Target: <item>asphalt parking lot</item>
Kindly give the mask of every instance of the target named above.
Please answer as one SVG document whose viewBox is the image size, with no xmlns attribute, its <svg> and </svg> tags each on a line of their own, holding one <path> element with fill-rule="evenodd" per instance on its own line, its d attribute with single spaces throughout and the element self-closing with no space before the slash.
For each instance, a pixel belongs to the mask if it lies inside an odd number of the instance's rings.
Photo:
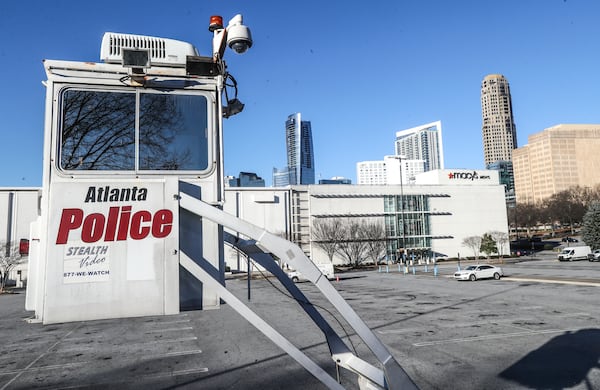
<svg viewBox="0 0 600 390">
<path fill-rule="evenodd" d="M 421 389 L 600 389 L 600 311 L 597 304 L 600 291 L 600 263 L 558 263 L 549 257 L 541 260 L 503 265 L 507 277 L 498 281 L 457 282 L 450 277 L 456 264 L 441 265 L 437 276 L 421 271 L 414 273 L 368 271 L 346 274 L 332 283 L 388 348 Z M 313 389 L 324 387 L 290 357 L 281 351 L 228 306 L 212 311 L 185 312 L 178 315 L 46 325 L 25 321 L 32 314 L 24 310 L 24 291 L 0 296 L 0 390 L 40 388 L 65 389 L 77 388 L 214 389 Z M 267 280 L 252 280 L 250 306 L 335 377 L 335 369 L 322 336 L 292 300 L 275 289 Z M 325 308 L 331 307 L 311 283 L 301 283 L 300 287 L 311 300 Z M 228 289 L 245 301 L 247 280 L 227 280 Z M 363 359 L 374 361 L 361 340 L 349 332 L 349 342 Z M 341 382 L 347 389 L 358 389 L 356 376 L 342 369 Z M 328 312 L 323 312 L 333 327 L 344 336 L 344 331 Z"/>
</svg>

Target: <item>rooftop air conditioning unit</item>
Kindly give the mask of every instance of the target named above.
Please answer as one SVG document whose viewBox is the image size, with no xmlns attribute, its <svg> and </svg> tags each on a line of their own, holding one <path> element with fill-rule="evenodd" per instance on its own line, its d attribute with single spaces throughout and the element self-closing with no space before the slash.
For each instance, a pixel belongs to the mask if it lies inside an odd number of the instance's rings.
<svg viewBox="0 0 600 390">
<path fill-rule="evenodd" d="M 157 66 L 178 67 L 186 67 L 186 56 L 198 56 L 198 50 L 191 44 L 186 42 L 170 39 L 146 36 L 106 32 L 103 37 L 100 56 L 101 60 L 107 63 L 116 63 L 121 64 L 123 60 L 123 49 L 148 50 L 151 65 Z"/>
</svg>

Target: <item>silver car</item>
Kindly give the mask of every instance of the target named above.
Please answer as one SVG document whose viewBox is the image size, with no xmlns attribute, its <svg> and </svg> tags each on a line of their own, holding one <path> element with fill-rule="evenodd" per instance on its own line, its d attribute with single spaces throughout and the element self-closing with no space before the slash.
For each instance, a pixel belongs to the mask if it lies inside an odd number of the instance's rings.
<svg viewBox="0 0 600 390">
<path fill-rule="evenodd" d="M 474 281 L 480 279 L 485 279 L 492 278 L 497 280 L 504 276 L 502 269 L 498 267 L 486 264 L 479 265 L 473 265 L 469 266 L 462 270 L 458 271 L 454 273 L 454 278 L 457 280 L 467 280 Z"/>
</svg>

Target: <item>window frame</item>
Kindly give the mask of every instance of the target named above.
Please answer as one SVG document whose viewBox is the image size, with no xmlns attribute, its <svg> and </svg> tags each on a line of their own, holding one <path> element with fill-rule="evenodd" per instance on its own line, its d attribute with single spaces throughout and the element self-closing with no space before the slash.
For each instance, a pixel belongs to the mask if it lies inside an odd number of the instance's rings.
<svg viewBox="0 0 600 390">
<path fill-rule="evenodd" d="M 133 88 L 125 86 L 92 85 L 72 84 L 57 84 L 54 95 L 56 121 L 54 121 L 55 131 L 55 144 L 54 148 L 55 156 L 53 165 L 55 170 L 62 176 L 75 177 L 118 176 L 163 176 L 170 175 L 206 178 L 215 172 L 217 163 L 215 158 L 218 154 L 216 148 L 218 144 L 217 135 L 217 125 L 215 121 L 216 94 L 213 90 L 201 89 L 185 89 Z M 62 168 L 62 143 L 64 123 L 64 96 L 69 91 L 77 91 L 105 93 L 122 93 L 133 94 L 135 99 L 134 152 L 134 169 L 120 170 L 67 169 Z M 205 125 L 206 147 L 206 165 L 205 169 L 186 170 L 182 169 L 176 170 L 152 170 L 140 168 L 140 107 L 142 94 L 168 95 L 201 96 L 206 99 L 206 121 Z"/>
</svg>

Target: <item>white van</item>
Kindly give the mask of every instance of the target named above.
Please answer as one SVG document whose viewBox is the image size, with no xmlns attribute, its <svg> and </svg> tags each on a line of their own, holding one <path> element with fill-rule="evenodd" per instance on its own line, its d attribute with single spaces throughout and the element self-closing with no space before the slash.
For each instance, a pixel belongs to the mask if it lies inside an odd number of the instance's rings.
<svg viewBox="0 0 600 390">
<path fill-rule="evenodd" d="M 567 261 L 584 260 L 588 258 L 588 254 L 590 254 L 591 250 L 589 246 L 579 246 L 575 247 L 566 247 L 559 253 L 558 258 L 559 261 Z"/>
</svg>

